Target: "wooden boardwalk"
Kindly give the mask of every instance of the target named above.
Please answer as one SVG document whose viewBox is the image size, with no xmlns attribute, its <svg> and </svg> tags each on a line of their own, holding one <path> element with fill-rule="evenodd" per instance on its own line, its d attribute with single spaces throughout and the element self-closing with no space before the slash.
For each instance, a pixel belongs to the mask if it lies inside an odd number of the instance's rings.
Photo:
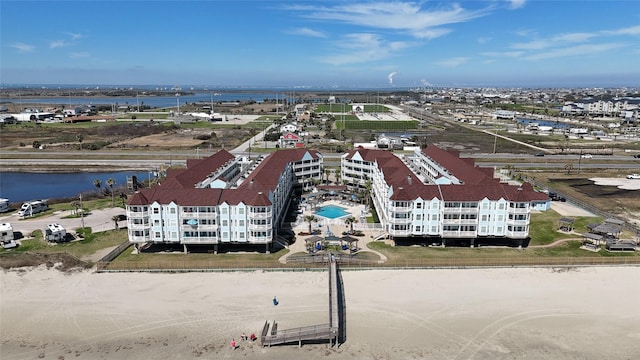
<svg viewBox="0 0 640 360">
<path fill-rule="evenodd" d="M 332 256 L 329 260 L 329 323 L 288 329 L 283 330 L 279 330 L 277 322 L 274 320 L 272 324 L 266 321 L 261 332 L 260 341 L 263 346 L 268 346 L 284 344 L 292 344 L 297 343 L 300 348 L 304 341 L 314 342 L 323 341 L 328 341 L 330 346 L 338 344 L 341 323 L 339 315 L 343 313 L 339 307 L 340 305 L 339 297 L 340 289 L 335 258 Z"/>
</svg>

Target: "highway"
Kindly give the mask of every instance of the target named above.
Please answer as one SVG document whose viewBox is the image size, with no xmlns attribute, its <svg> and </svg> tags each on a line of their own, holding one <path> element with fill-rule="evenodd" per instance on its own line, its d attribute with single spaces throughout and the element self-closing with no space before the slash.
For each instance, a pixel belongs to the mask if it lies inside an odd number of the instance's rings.
<svg viewBox="0 0 640 360">
<path fill-rule="evenodd" d="M 66 167 L 77 168 L 102 166 L 112 168 L 132 169 L 145 170 L 151 167 L 156 168 L 162 165 L 185 165 L 188 158 L 201 158 L 212 154 L 202 151 L 197 154 L 193 152 L 167 152 L 163 151 L 155 152 L 142 151 L 138 152 L 129 151 L 125 152 L 92 152 L 88 154 L 79 151 L 60 153 L 13 152 L 1 151 L 0 156 L 0 167 L 4 171 L 13 168 L 19 169 L 26 167 Z M 597 155 L 590 159 L 584 159 L 576 155 L 548 155 L 544 157 L 537 157 L 530 155 L 498 153 L 494 154 L 479 154 L 460 154 L 464 158 L 475 158 L 477 166 L 488 167 L 501 167 L 509 165 L 519 168 L 529 168 L 552 169 L 564 168 L 567 163 L 571 163 L 575 168 L 579 167 L 583 169 L 630 169 L 638 171 L 640 167 L 640 159 L 636 159 L 631 156 L 615 156 Z M 339 167 L 341 154 L 323 154 L 325 167 Z M 235 154 L 250 154 L 246 151 L 231 151 Z"/>
</svg>

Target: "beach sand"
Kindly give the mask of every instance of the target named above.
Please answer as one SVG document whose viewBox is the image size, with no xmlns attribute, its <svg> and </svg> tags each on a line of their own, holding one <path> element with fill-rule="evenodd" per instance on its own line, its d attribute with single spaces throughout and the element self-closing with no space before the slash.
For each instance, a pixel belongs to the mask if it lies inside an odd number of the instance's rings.
<svg viewBox="0 0 640 360">
<path fill-rule="evenodd" d="M 242 333 L 259 335 L 265 321 L 277 320 L 280 329 L 328 322 L 328 272 L 243 272 L 164 274 L 136 273 L 98 274 L 88 271 L 64 273 L 39 267 L 24 271 L 7 271 L 0 273 L 0 356 L 3 360 L 26 359 L 354 359 L 640 359 L 640 267 L 539 268 L 342 271 L 346 304 L 347 340 L 338 347 L 329 348 L 327 344 L 313 344 L 261 347 L 258 342 L 239 341 Z M 234 337 L 239 347 L 232 351 L 229 344 Z M 273 296 L 278 296 L 279 306 L 272 305 Z"/>
</svg>

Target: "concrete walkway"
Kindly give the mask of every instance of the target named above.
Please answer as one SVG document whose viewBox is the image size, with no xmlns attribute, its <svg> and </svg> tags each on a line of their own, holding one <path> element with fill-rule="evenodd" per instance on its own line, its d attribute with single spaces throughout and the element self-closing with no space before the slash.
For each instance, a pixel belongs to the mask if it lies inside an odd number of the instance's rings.
<svg viewBox="0 0 640 360">
<path fill-rule="evenodd" d="M 312 235 L 304 236 L 297 235 L 300 232 L 309 232 L 309 223 L 303 220 L 305 216 L 311 214 L 319 221 L 312 223 L 312 228 L 316 227 L 323 232 L 321 236 L 326 236 L 328 228 L 335 236 L 342 237 L 342 232 L 348 228 L 345 222 L 345 217 L 336 219 L 328 219 L 314 214 L 314 210 L 307 206 L 302 214 L 299 215 L 299 221 L 292 228 L 296 236 L 296 241 L 288 247 L 289 252 L 278 259 L 282 264 L 286 263 L 289 256 L 296 253 L 307 253 L 306 244 L 306 239 Z M 368 248 L 367 244 L 373 241 L 373 237 L 379 234 L 381 230 L 371 230 L 360 225 L 360 222 L 353 223 L 353 229 L 362 231 L 365 235 L 361 237 L 357 237 L 358 241 L 359 252 L 370 252 L 376 254 L 379 258 L 379 262 L 384 262 L 388 259 L 384 254 Z M 329 200 L 320 203 L 318 207 L 329 205 L 340 206 L 352 216 L 360 221 L 361 216 L 365 209 L 365 205 L 349 203 L 348 205 L 343 202 L 336 200 Z"/>
</svg>

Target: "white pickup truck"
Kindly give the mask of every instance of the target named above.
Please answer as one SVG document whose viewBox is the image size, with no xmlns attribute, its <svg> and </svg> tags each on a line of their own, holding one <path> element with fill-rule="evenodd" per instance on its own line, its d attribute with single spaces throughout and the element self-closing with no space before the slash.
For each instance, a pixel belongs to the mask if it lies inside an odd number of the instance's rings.
<svg viewBox="0 0 640 360">
<path fill-rule="evenodd" d="M 626 176 L 627 179 L 640 179 L 640 174 L 631 174 Z"/>
</svg>

